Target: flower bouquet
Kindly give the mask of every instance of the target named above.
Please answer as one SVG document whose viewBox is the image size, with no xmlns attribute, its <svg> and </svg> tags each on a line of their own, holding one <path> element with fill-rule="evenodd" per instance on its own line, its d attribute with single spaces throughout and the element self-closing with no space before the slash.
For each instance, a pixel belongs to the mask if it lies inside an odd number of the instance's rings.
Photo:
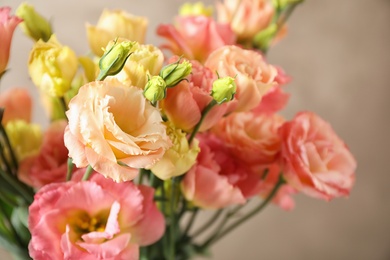
<svg viewBox="0 0 390 260">
<path fill-rule="evenodd" d="M 144 43 L 148 20 L 121 10 L 104 10 L 96 24 L 85 26 L 91 52 L 80 55 L 59 41 L 48 20 L 28 4 L 21 4 L 12 16 L 9 6 L 0 8 L 0 76 L 6 76 L 13 31 L 18 27 L 33 41 L 28 61 L 28 72 L 47 114 L 48 126 L 44 129 L 31 121 L 32 99 L 28 88 L 10 88 L 0 93 L 0 243 L 17 259 L 190 259 L 196 256 L 212 256 L 212 246 L 271 203 L 285 210 L 293 210 L 294 202 L 291 196 L 299 192 L 323 200 L 348 196 L 353 185 L 356 161 L 345 144 L 326 121 L 311 111 L 301 111 L 289 121 L 279 113 L 287 104 L 290 95 L 284 90 L 291 77 L 280 67 L 269 63 L 266 56 L 268 50 L 286 35 L 288 18 L 301 0 L 223 0 L 210 7 L 200 3 L 182 5 L 172 24 L 160 24 L 155 32 L 165 41 L 159 46 Z M 200 222 L 198 216 L 205 212 L 211 212 L 211 217 Z"/>
</svg>

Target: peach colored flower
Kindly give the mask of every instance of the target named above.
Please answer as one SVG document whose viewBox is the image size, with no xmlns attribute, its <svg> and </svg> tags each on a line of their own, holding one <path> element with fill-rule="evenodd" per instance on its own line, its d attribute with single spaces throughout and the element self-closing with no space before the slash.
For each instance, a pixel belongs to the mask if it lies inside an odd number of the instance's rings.
<svg viewBox="0 0 390 260">
<path fill-rule="evenodd" d="M 0 107 L 5 109 L 2 120 L 3 125 L 7 124 L 9 121 L 18 119 L 19 120 L 25 120 L 28 124 L 31 120 L 32 108 L 32 99 L 28 90 L 23 88 L 10 88 L 0 94 Z"/>
<path fill-rule="evenodd" d="M 332 128 L 331 125 L 312 112 L 299 112 L 291 121 L 287 122 L 280 128 L 279 133 L 282 139 L 282 153 L 284 177 L 291 186 L 304 193 L 310 196 L 327 200 L 337 197 L 348 196 L 355 179 L 356 162 L 353 156 L 342 140 L 337 135 Z"/>
<path fill-rule="evenodd" d="M 228 23 L 237 36 L 239 42 L 249 41 L 259 32 L 267 28 L 272 20 L 274 12 L 274 8 L 270 0 L 224 0 L 223 3 L 218 1 L 216 7 L 217 7 L 218 21 L 222 23 Z"/>
<path fill-rule="evenodd" d="M 217 77 L 217 75 L 207 68 L 201 65 L 198 61 L 192 60 L 192 73 L 187 77 L 188 81 L 183 81 L 173 88 L 167 88 L 167 97 L 160 102 L 161 108 L 168 118 L 177 128 L 181 128 L 185 131 L 190 132 L 199 121 L 201 117 L 202 112 L 213 99 L 211 96 L 212 84 Z M 218 122 L 226 113 L 228 107 L 227 104 L 221 104 L 213 107 L 206 116 L 199 130 L 204 131 L 208 129 Z"/>
<path fill-rule="evenodd" d="M 131 41 L 135 41 L 140 43 L 144 43 L 148 22 L 147 17 L 135 16 L 122 10 L 112 10 L 104 9 L 95 27 L 89 24 L 86 24 L 88 41 L 91 49 L 96 56 L 102 56 L 104 52 L 101 48 L 105 48 L 110 41 L 115 39 L 119 37 L 124 38 Z"/>
<path fill-rule="evenodd" d="M 260 53 L 253 50 L 248 50 L 235 46 L 224 46 L 211 53 L 204 65 L 213 71 L 217 71 L 221 78 L 226 76 L 235 77 L 235 82 L 237 86 L 237 91 L 235 96 L 236 104 L 230 109 L 240 112 L 251 110 L 259 104 L 263 96 L 272 86 L 276 85 L 275 78 L 277 75 L 277 71 L 275 67 L 268 64 Z"/>
<path fill-rule="evenodd" d="M 260 164 L 270 164 L 276 160 L 281 148 L 281 139 L 278 133 L 278 129 L 285 121 L 283 117 L 277 114 L 269 115 L 261 114 L 259 115 L 253 112 L 244 112 L 240 113 L 233 113 L 219 121 L 219 122 L 211 131 L 218 136 L 225 144 L 232 154 L 244 162 L 251 165 Z"/>
<path fill-rule="evenodd" d="M 201 150 L 197 158 L 197 162 L 184 176 L 181 186 L 183 194 L 187 200 L 191 201 L 195 205 L 203 208 L 216 209 L 226 207 L 230 205 L 245 204 L 248 198 L 252 197 L 258 194 L 259 190 L 259 175 L 255 173 L 241 161 L 236 159 L 225 146 L 222 140 L 207 132 L 196 137 L 200 140 L 200 146 Z"/>
<path fill-rule="evenodd" d="M 165 226 L 163 215 L 158 210 L 153 200 L 154 192 L 152 188 L 144 186 L 135 186 L 132 182 L 116 183 L 98 174 L 94 174 L 90 181 L 54 183 L 45 186 L 35 195 L 33 204 L 29 207 L 29 215 L 28 224 L 32 236 L 29 246 L 30 257 L 37 260 L 48 259 L 85 259 L 89 260 L 102 259 L 110 260 L 125 259 L 137 260 L 139 256 L 139 246 L 145 246 L 154 243 L 163 235 Z"/>
<path fill-rule="evenodd" d="M 23 20 L 16 16 L 10 15 L 11 8 L 9 7 L 0 7 L 0 37 L 1 41 L 0 54 L 0 76 L 4 73 L 7 68 L 9 58 L 12 39 L 14 31 L 18 24 L 22 22 Z"/>
<path fill-rule="evenodd" d="M 151 105 L 144 97 L 141 89 L 134 87 L 126 87 L 117 80 L 113 79 L 100 82 L 91 82 L 81 87 L 78 93 L 69 103 L 69 109 L 67 113 L 69 124 L 65 131 L 65 145 L 69 151 L 69 155 L 78 168 L 85 167 L 89 164 L 95 170 L 107 177 L 111 178 L 117 182 L 131 180 L 138 174 L 138 168 L 146 168 L 150 167 L 163 156 L 166 150 L 170 147 L 171 143 L 166 133 L 159 110 Z"/>
<path fill-rule="evenodd" d="M 64 144 L 64 131 L 67 124 L 67 120 L 59 120 L 51 123 L 51 124 L 44 134 L 43 141 L 40 149 L 39 154 L 28 157 L 19 163 L 18 177 L 24 182 L 35 188 L 39 188 L 47 184 L 54 182 L 58 182 L 65 181 L 66 179 L 68 152 Z"/>
<path fill-rule="evenodd" d="M 229 25 L 225 24 L 216 23 L 212 18 L 204 16 L 178 16 L 175 21 L 174 25 L 161 24 L 157 29 L 157 34 L 169 41 L 161 46 L 162 49 L 169 49 L 172 53 L 180 56 L 182 55 L 191 60 L 197 60 L 203 63 L 211 52 L 220 47 L 226 45 L 234 44 L 236 39 L 234 34 Z"/>
</svg>

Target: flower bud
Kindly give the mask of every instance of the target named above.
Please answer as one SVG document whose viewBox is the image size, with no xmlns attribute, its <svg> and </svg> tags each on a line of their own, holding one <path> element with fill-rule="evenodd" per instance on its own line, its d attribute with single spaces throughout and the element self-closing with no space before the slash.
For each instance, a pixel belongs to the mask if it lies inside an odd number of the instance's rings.
<svg viewBox="0 0 390 260">
<path fill-rule="evenodd" d="M 233 99 L 236 92 L 237 87 L 235 83 L 235 79 L 231 77 L 223 77 L 225 78 L 220 78 L 214 81 L 213 84 L 212 91 L 211 95 L 215 101 L 219 104 L 230 101 Z"/>
<path fill-rule="evenodd" d="M 145 98 L 154 103 L 165 98 L 166 94 L 166 89 L 167 87 L 165 82 L 162 77 L 158 76 L 153 76 L 147 83 L 144 90 L 144 94 Z"/>
<path fill-rule="evenodd" d="M 161 73 L 160 71 L 160 76 L 165 80 L 167 87 L 173 87 L 176 85 L 192 72 L 192 65 L 191 63 L 187 61 L 183 61 L 182 63 L 178 63 L 181 61 L 179 59 L 179 61 L 168 65 L 162 68 Z"/>
<path fill-rule="evenodd" d="M 206 7 L 203 3 L 204 2 L 199 2 L 195 3 L 186 3 L 182 5 L 179 11 L 180 16 L 197 16 L 201 15 L 209 17 L 211 17 L 213 13 L 213 9 L 212 6 L 210 6 Z"/>
<path fill-rule="evenodd" d="M 130 41 L 123 41 L 119 43 L 115 42 L 114 45 L 109 48 L 106 48 L 106 50 L 99 62 L 100 74 L 99 72 L 98 80 L 102 80 L 106 77 L 115 75 L 121 71 L 126 62 L 126 61 L 131 54 L 131 50 L 135 43 Z"/>
<path fill-rule="evenodd" d="M 23 32 L 29 37 L 35 41 L 42 39 L 46 43 L 49 39 L 53 32 L 50 23 L 46 19 L 36 12 L 33 6 L 26 3 L 22 3 L 15 12 L 17 16 L 23 19 L 23 21 L 20 25 Z"/>
</svg>

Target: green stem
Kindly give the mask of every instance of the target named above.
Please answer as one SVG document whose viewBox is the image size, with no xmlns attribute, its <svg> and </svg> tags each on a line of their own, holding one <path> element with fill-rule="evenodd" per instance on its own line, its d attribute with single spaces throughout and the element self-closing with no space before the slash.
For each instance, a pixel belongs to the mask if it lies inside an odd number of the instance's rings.
<svg viewBox="0 0 390 260">
<path fill-rule="evenodd" d="M 272 190 L 264 201 L 259 205 L 243 217 L 237 220 L 232 223 L 226 228 L 219 232 L 211 239 L 210 239 L 203 244 L 202 247 L 207 247 L 213 244 L 219 240 L 227 234 L 252 217 L 257 214 L 263 209 L 266 207 L 276 194 L 279 189 L 284 183 L 282 176 L 281 175 L 278 181 Z"/>
<path fill-rule="evenodd" d="M 198 132 L 201 125 L 202 124 L 205 117 L 210 110 L 216 105 L 217 105 L 217 102 L 213 99 L 204 109 L 201 114 L 201 117 L 199 121 L 192 132 L 191 135 L 188 140 L 188 142 L 190 145 L 195 136 L 197 132 Z"/>
<path fill-rule="evenodd" d="M 199 210 L 200 209 L 196 208 L 192 211 L 192 214 L 185 229 L 184 229 L 183 233 L 181 237 L 184 238 L 188 236 L 188 233 L 190 230 L 195 221 L 197 215 L 199 211 Z"/>
<path fill-rule="evenodd" d="M 22 240 L 17 233 L 15 229 L 5 211 L 2 204 L 0 202 L 0 214 L 3 215 L 2 221 L 3 220 L 5 225 L 8 229 L 10 232 L 12 236 L 16 241 L 21 249 L 22 248 L 25 246 Z"/>
<path fill-rule="evenodd" d="M 213 215 L 204 225 L 194 232 L 191 236 L 191 238 L 195 238 L 196 237 L 205 231 L 209 228 L 210 228 L 210 226 L 214 224 L 214 222 L 218 220 L 221 214 L 223 213 L 224 209 L 219 209 L 221 210 L 216 211 Z"/>
<path fill-rule="evenodd" d="M 74 168 L 73 159 L 69 157 L 67 161 L 67 170 L 66 181 L 70 181 L 70 180 L 72 176 L 73 168 Z"/>
<path fill-rule="evenodd" d="M 64 115 L 66 115 L 66 111 L 68 110 L 68 106 L 64 97 L 64 96 L 60 97 L 59 96 L 59 100 L 61 104 L 62 108 L 64 112 Z"/>
<path fill-rule="evenodd" d="M 168 257 L 169 253 L 167 252 L 168 248 L 168 238 L 166 232 L 163 236 L 162 240 L 163 248 L 163 253 L 165 258 L 168 259 Z M 161 203 L 161 209 L 164 216 L 165 217 L 167 216 L 166 207 L 166 200 L 162 200 Z M 161 196 L 165 198 L 166 198 L 165 189 L 164 185 L 162 185 L 161 188 Z"/>
<path fill-rule="evenodd" d="M 14 176 L 10 175 L 5 172 L 1 170 L 0 169 L 0 173 L 5 180 L 12 186 L 17 189 L 20 195 L 25 199 L 28 204 L 30 204 L 33 202 L 34 192 L 27 186 L 23 183 L 22 183 L 17 179 L 14 178 Z"/>
<path fill-rule="evenodd" d="M 171 189 L 170 208 L 170 228 L 169 233 L 170 231 L 170 244 L 169 259 L 171 260 L 175 260 L 175 245 L 176 241 L 175 237 L 176 229 L 175 200 L 176 196 L 176 177 L 171 178 Z"/>
<path fill-rule="evenodd" d="M 89 164 L 83 176 L 82 181 L 85 181 L 89 179 L 93 171 L 93 169 Z"/>
<path fill-rule="evenodd" d="M 8 136 L 3 125 L 0 122 L 0 131 L 2 136 L 3 136 L 5 144 L 10 155 L 14 169 L 15 169 L 16 172 L 18 168 L 18 162 L 15 154 L 13 150 Z"/>
</svg>

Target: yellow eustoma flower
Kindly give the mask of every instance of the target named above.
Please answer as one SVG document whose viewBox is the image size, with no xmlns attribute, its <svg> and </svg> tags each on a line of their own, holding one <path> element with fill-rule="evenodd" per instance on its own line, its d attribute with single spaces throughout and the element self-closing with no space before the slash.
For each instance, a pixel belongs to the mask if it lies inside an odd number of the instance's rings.
<svg viewBox="0 0 390 260">
<path fill-rule="evenodd" d="M 78 60 L 74 51 L 66 46 L 62 46 L 58 41 L 55 35 L 52 35 L 49 41 L 47 42 L 40 40 L 36 42 L 30 54 L 28 67 L 30 76 L 37 87 L 51 96 L 57 97 L 61 97 L 68 91 L 71 86 L 72 81 L 78 69 Z"/>
</svg>

